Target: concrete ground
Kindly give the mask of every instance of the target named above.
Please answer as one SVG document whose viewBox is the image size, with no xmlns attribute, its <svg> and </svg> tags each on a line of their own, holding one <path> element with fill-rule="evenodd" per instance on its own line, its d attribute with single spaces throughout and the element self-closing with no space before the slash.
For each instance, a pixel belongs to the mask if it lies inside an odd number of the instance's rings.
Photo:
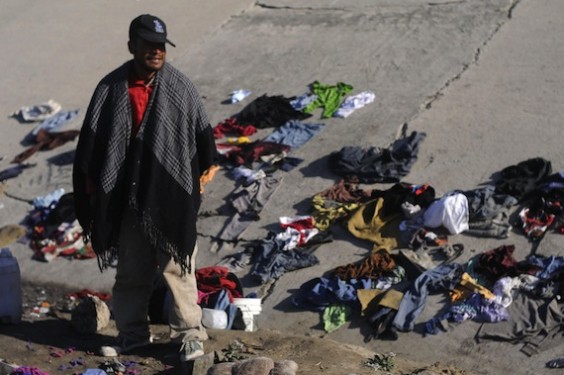
<svg viewBox="0 0 564 375">
<path fill-rule="evenodd" d="M 355 93 L 371 89 L 376 95 L 375 102 L 344 119 L 319 119 L 319 111 L 309 120 L 326 124 L 324 131 L 292 155 L 305 159 L 301 166 L 284 175 L 282 184 L 261 215 L 244 234 L 245 239 L 260 239 L 277 227 L 278 217 L 307 213 L 307 199 L 334 184 L 338 178 L 327 169 L 326 156 L 346 145 L 385 147 L 393 141 L 401 124 L 409 123 L 409 129 L 428 133 L 420 148 L 418 161 L 405 181 L 431 184 L 439 196 L 452 189 L 470 189 L 488 181 L 493 173 L 536 155 L 551 160 L 554 172 L 564 167 L 561 145 L 564 113 L 564 46 L 558 37 L 564 33 L 564 2 L 557 0 L 491 0 L 457 1 L 385 0 L 329 1 L 313 0 L 215 1 L 137 1 L 43 2 L 7 0 L 0 5 L 0 46 L 2 51 L 0 83 L 6 93 L 0 98 L 0 113 L 9 114 L 24 105 L 35 104 L 51 98 L 62 104 L 64 109 L 80 109 L 83 116 L 95 84 L 105 74 L 128 58 L 126 42 L 128 24 L 137 14 L 150 12 L 166 20 L 170 37 L 178 46 L 168 50 L 169 61 L 190 76 L 204 97 L 213 125 L 238 112 L 253 98 L 263 94 L 293 96 L 306 92 L 311 81 L 328 83 L 345 82 L 353 85 Z M 564 343 L 530 358 L 519 352 L 519 345 L 473 342 L 476 324 L 467 323 L 439 336 L 423 337 L 418 333 L 402 334 L 397 342 L 374 341 L 363 344 L 362 326 L 352 325 L 328 335 L 333 339 L 364 346 L 375 351 L 393 351 L 416 360 L 449 362 L 481 374 L 544 374 L 544 362 L 564 353 Z M 283 275 L 270 290 L 258 322 L 259 326 L 294 333 L 322 334 L 317 314 L 294 310 L 289 302 L 293 292 L 304 282 L 335 267 L 366 257 L 372 246 L 337 229 L 334 241 L 316 250 L 320 265 Z M 100 275 L 95 260 L 42 263 L 31 260 L 31 251 L 24 243 L 10 246 L 18 258 L 24 281 L 109 290 L 113 282 L 112 270 Z M 70 192 L 71 166 L 53 164 L 48 160 L 64 152 L 72 153 L 75 142 L 54 150 L 40 153 L 32 161 L 38 164 L 7 184 L 9 194 L 28 200 L 62 186 Z M 0 125 L 0 170 L 7 168 L 12 157 L 24 148 L 20 143 L 32 126 L 7 118 Z M 461 260 L 503 244 L 516 244 L 516 258 L 523 259 L 532 247 L 517 231 L 504 241 L 457 236 L 451 240 L 464 243 L 467 250 Z M 220 231 L 227 217 L 201 219 L 199 266 L 213 265 L 239 248 L 210 253 L 210 239 Z M 231 179 L 221 172 L 206 190 L 202 210 L 212 210 L 222 206 L 234 186 Z M 0 198 L 0 226 L 21 221 L 31 207 L 25 202 L 4 196 Z M 563 237 L 548 234 L 537 251 L 542 254 L 562 254 Z M 253 91 L 252 97 L 235 105 L 222 104 L 232 90 L 241 88 Z M 421 320 L 433 316 L 443 304 L 439 297 L 432 298 Z M 248 292 L 259 287 L 242 273 Z M 384 188 L 385 184 L 365 187 Z"/>
</svg>

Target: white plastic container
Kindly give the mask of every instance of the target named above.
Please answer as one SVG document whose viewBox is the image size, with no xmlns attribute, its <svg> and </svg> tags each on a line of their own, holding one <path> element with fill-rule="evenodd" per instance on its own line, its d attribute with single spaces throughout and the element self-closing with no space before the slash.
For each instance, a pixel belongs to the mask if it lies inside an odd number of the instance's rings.
<svg viewBox="0 0 564 375">
<path fill-rule="evenodd" d="M 227 314 L 224 310 L 220 310 L 207 308 L 202 308 L 202 323 L 206 328 L 215 329 L 226 329 L 228 324 L 228 319 Z"/>
<path fill-rule="evenodd" d="M 12 254 L 8 248 L 3 248 L 0 252 L 0 322 L 15 324 L 20 323 L 22 315 L 22 295 L 20 271 L 17 259 Z"/>
<path fill-rule="evenodd" d="M 262 310 L 261 303 L 261 298 L 233 298 L 233 304 L 238 307 L 241 311 L 243 316 L 243 320 L 245 324 L 245 331 L 256 331 L 255 318 L 256 315 L 259 315 Z"/>
</svg>

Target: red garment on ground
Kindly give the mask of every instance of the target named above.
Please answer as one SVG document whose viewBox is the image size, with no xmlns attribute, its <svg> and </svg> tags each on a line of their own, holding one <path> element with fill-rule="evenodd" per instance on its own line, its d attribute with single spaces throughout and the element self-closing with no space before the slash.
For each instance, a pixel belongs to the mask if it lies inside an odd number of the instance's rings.
<svg viewBox="0 0 564 375">
<path fill-rule="evenodd" d="M 235 118 L 228 118 L 222 122 L 217 124 L 213 129 L 214 138 L 218 139 L 228 135 L 245 136 L 249 136 L 257 132 L 257 128 L 252 125 L 243 125 L 239 124 Z"/>
<path fill-rule="evenodd" d="M 104 301 L 108 301 L 111 297 L 109 293 L 103 293 L 94 291 L 87 289 L 82 289 L 81 291 L 67 294 L 67 297 L 74 296 L 72 297 L 79 298 L 85 298 L 89 296 L 95 296 L 99 298 L 100 300 Z"/>
<path fill-rule="evenodd" d="M 308 232 L 315 229 L 314 221 L 312 215 L 307 217 L 302 218 L 286 223 L 282 223 L 280 224 L 283 229 L 292 228 L 298 231 L 299 235 L 298 246 L 302 246 L 306 245 Z"/>
<path fill-rule="evenodd" d="M 198 269 L 195 274 L 196 277 L 198 290 L 207 294 L 221 291 L 222 289 L 226 289 L 228 293 L 231 303 L 234 298 L 243 298 L 243 291 L 239 279 L 225 267 L 217 266 L 211 266 Z"/>
</svg>

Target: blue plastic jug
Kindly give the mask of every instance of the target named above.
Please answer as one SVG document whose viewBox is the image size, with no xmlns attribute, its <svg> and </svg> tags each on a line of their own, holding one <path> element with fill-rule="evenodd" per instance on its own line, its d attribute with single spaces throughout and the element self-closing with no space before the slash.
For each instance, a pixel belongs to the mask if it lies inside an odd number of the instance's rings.
<svg viewBox="0 0 564 375">
<path fill-rule="evenodd" d="M 0 323 L 7 323 L 16 324 L 21 321 L 22 313 L 22 295 L 20 271 L 17 259 L 12 254 L 8 248 L 3 248 L 0 252 Z"/>
</svg>

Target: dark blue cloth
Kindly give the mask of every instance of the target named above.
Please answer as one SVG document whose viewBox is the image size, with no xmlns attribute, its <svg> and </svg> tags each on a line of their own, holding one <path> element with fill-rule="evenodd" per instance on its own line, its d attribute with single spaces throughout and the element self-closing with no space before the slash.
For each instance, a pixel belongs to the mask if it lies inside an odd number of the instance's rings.
<svg viewBox="0 0 564 375">
<path fill-rule="evenodd" d="M 371 288 L 371 280 L 367 279 L 351 279 L 347 281 L 343 281 L 337 277 L 327 278 L 323 277 L 321 278 L 315 278 L 303 284 L 300 288 L 298 293 L 293 299 L 294 305 L 308 309 L 321 311 L 327 306 L 335 304 L 349 304 L 358 302 L 357 289 L 367 289 Z"/>
<path fill-rule="evenodd" d="M 251 275 L 259 279 L 262 284 L 272 279 L 276 279 L 287 272 L 316 265 L 320 262 L 317 257 L 308 251 L 297 248 L 292 250 L 284 250 L 285 241 L 277 240 L 272 232 L 270 237 L 262 241 L 254 251 L 254 263 L 251 271 Z"/>
<path fill-rule="evenodd" d="M 564 272 L 564 256 L 550 256 L 548 257 L 530 256 L 527 261 L 531 264 L 535 266 L 540 267 L 542 270 L 535 275 L 541 279 L 552 279 L 554 276 Z"/>
<path fill-rule="evenodd" d="M 15 166 L 5 169 L 0 172 L 0 182 L 16 177 L 20 174 L 21 174 L 23 170 L 32 166 L 33 165 L 27 164 L 20 164 Z"/>
<path fill-rule="evenodd" d="M 425 137 L 426 133 L 419 133 L 414 131 L 410 136 L 398 139 L 389 148 L 370 147 L 365 149 L 357 146 L 345 146 L 339 151 L 331 153 L 328 160 L 330 169 L 338 175 L 348 178 L 355 176 L 360 183 L 384 183 L 399 182 L 401 178 L 407 176 L 416 160 L 420 143 Z"/>
</svg>

